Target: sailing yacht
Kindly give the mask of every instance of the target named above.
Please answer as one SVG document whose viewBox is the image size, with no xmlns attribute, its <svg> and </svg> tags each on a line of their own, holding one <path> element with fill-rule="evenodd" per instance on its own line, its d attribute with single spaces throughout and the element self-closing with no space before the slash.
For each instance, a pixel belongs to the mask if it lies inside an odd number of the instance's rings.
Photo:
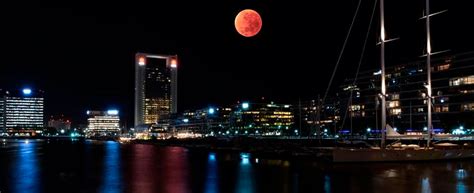
<svg viewBox="0 0 474 193">
<path fill-rule="evenodd" d="M 470 149 L 466 147 L 448 143 L 437 144 L 435 147 L 431 147 L 433 136 L 433 127 L 431 118 L 432 102 L 431 77 L 431 55 L 433 54 L 431 50 L 430 27 L 430 17 L 439 13 L 430 14 L 429 6 L 429 0 L 426 0 L 425 16 L 423 18 L 426 22 L 426 36 L 427 40 L 426 44 L 427 72 L 427 82 L 425 86 L 427 90 L 427 124 L 428 132 L 426 137 L 427 141 L 426 147 L 420 147 L 417 145 L 402 145 L 399 143 L 386 145 L 387 133 L 389 137 L 402 137 L 386 123 L 386 94 L 385 71 L 385 43 L 392 40 L 386 40 L 385 36 L 384 17 L 384 0 L 379 0 L 380 10 L 380 32 L 381 76 L 381 92 L 379 95 L 381 102 L 381 111 L 382 135 L 380 147 L 364 149 L 359 149 L 335 148 L 332 153 L 333 162 L 372 162 L 395 161 L 416 161 L 439 160 L 444 160 L 468 158 L 474 158 L 474 149 Z"/>
</svg>

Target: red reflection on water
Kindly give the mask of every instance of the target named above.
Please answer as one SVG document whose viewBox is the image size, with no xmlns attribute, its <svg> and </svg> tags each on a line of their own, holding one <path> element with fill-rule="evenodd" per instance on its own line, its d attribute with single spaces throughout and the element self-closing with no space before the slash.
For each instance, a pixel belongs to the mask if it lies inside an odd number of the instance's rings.
<svg viewBox="0 0 474 193">
<path fill-rule="evenodd" d="M 150 145 L 134 145 L 132 152 L 133 158 L 131 159 L 132 163 L 132 177 L 131 182 L 132 192 L 143 193 L 149 193 L 156 192 L 157 186 L 157 181 L 159 180 L 155 172 L 156 164 L 159 164 L 156 159 L 156 152 L 154 151 L 155 147 Z"/>
<path fill-rule="evenodd" d="M 164 192 L 169 193 L 186 193 L 190 192 L 188 179 L 189 177 L 188 154 L 186 149 L 179 147 L 170 147 L 164 149 L 162 163 L 160 163 L 164 165 L 163 169 L 162 184 L 164 187 Z"/>
</svg>

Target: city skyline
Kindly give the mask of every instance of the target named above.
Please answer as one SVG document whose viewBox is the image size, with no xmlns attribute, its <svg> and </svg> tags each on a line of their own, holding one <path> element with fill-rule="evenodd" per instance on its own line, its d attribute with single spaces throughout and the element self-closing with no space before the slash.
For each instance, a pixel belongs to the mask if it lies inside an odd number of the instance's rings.
<svg viewBox="0 0 474 193">
<path fill-rule="evenodd" d="M 84 122 L 86 109 L 101 109 L 114 108 L 121 109 L 130 127 L 133 114 L 133 83 L 134 53 L 141 52 L 180 55 L 179 99 L 180 103 L 179 111 L 204 107 L 210 103 L 231 104 L 240 99 L 264 97 L 278 101 L 291 102 L 303 98 L 314 98 L 325 91 L 330 72 L 335 63 L 358 1 L 351 1 L 341 7 L 339 2 L 322 2 L 316 8 L 305 1 L 289 5 L 283 2 L 264 1 L 260 2 L 243 1 L 228 3 L 202 2 L 187 6 L 179 6 L 181 2 L 166 2 L 160 7 L 150 6 L 143 0 L 135 3 L 116 3 L 109 8 L 107 2 L 97 3 L 86 1 L 79 3 L 37 1 L 17 8 L 20 16 L 4 19 L 6 33 L 4 46 L 13 49 L 3 52 L 4 64 L 0 68 L 2 88 L 19 88 L 28 87 L 45 90 L 46 115 L 65 114 L 77 122 Z M 389 65 L 418 59 L 423 51 L 423 22 L 417 21 L 422 15 L 423 6 L 421 2 L 386 2 L 387 32 L 390 37 L 401 37 L 398 41 L 388 45 L 387 58 Z M 432 1 L 432 10 L 437 11 L 448 9 L 448 13 L 435 17 L 432 25 L 434 50 L 450 49 L 452 54 L 468 51 L 473 39 L 467 35 L 472 32 L 467 25 L 469 18 L 466 5 L 439 1 Z M 340 77 L 351 76 L 359 57 L 373 2 L 363 2 L 355 27 L 338 72 Z M 256 37 L 246 38 L 239 36 L 233 25 L 234 16 L 240 11 L 249 7 L 261 13 L 263 21 L 262 31 Z M 363 68 L 369 69 L 377 68 L 376 26 L 374 23 L 369 39 L 367 53 Z M 37 14 L 37 18 L 21 16 L 21 12 Z M 212 6 L 221 7 L 216 10 Z"/>
</svg>

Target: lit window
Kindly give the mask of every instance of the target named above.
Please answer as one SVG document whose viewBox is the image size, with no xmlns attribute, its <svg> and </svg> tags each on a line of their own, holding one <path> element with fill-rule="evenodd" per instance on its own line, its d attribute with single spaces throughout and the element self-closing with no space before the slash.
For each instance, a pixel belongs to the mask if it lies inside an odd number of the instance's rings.
<svg viewBox="0 0 474 193">
<path fill-rule="evenodd" d="M 352 111 L 360 111 L 361 110 L 361 106 L 359 105 L 351 105 L 349 110 Z"/>
<path fill-rule="evenodd" d="M 442 108 L 442 112 L 449 112 L 449 106 L 443 106 Z"/>
<path fill-rule="evenodd" d="M 469 103 L 461 105 L 461 110 L 464 111 L 474 111 L 474 103 Z"/>
<path fill-rule="evenodd" d="M 394 109 L 390 109 L 389 113 L 390 111 L 390 115 L 400 115 L 401 113 L 401 108 L 392 108 Z"/>
<path fill-rule="evenodd" d="M 450 66 L 450 64 L 448 63 L 446 64 L 445 64 L 437 66 L 437 70 L 440 71 L 448 70 Z"/>
<path fill-rule="evenodd" d="M 399 101 L 388 101 L 388 106 L 391 108 L 399 107 Z"/>
<path fill-rule="evenodd" d="M 450 83 L 449 81 L 450 86 L 452 86 L 467 85 L 474 84 L 474 75 L 470 75 L 470 76 L 454 78 L 450 79 Z"/>
</svg>

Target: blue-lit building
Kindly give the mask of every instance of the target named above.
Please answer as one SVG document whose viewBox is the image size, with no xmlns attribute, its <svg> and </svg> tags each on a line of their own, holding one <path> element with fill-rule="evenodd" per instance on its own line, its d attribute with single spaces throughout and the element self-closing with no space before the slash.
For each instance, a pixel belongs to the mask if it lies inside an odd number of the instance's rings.
<svg viewBox="0 0 474 193">
<path fill-rule="evenodd" d="M 10 91 L 4 90 L 0 90 L 1 94 L 0 99 L 0 130 L 4 136 L 33 136 L 40 135 L 44 127 L 44 100 L 43 96 L 44 92 L 40 90 L 34 90 L 27 88 L 20 90 L 14 90 Z"/>
</svg>

